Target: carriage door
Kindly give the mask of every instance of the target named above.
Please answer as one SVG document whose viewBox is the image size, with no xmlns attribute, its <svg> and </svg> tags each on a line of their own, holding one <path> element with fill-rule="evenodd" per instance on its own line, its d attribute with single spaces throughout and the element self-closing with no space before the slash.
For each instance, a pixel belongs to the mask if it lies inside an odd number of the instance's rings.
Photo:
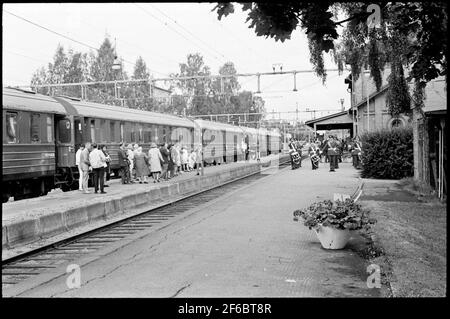
<svg viewBox="0 0 450 319">
<path fill-rule="evenodd" d="M 70 167 L 75 166 L 75 150 L 73 140 L 74 142 L 74 122 L 72 116 L 55 116 L 56 122 L 55 129 L 57 161 L 57 167 Z"/>
<path fill-rule="evenodd" d="M 84 142 L 83 139 L 83 127 L 84 121 L 83 123 L 83 118 L 75 118 L 74 121 L 74 131 L 75 141 L 74 143 L 75 147 L 79 147 Z"/>
</svg>

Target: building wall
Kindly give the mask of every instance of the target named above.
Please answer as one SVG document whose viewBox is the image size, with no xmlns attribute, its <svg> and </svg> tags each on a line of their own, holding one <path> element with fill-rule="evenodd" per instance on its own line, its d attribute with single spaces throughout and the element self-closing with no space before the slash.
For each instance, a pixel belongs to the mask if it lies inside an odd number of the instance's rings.
<svg viewBox="0 0 450 319">
<path fill-rule="evenodd" d="M 358 108 L 357 123 L 357 134 L 362 134 L 368 131 L 376 131 L 384 129 L 390 129 L 392 126 L 393 117 L 390 115 L 386 106 L 386 98 L 387 90 L 378 95 L 374 98 L 370 100 L 369 107 L 369 121 L 367 115 L 367 102 Z M 410 121 L 408 117 L 402 114 L 399 119 L 403 121 L 403 125 L 407 125 Z"/>
</svg>

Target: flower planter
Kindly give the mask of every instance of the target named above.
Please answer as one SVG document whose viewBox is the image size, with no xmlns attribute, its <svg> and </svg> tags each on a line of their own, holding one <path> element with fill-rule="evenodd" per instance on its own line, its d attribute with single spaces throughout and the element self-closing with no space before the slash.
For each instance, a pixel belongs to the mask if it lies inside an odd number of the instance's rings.
<svg viewBox="0 0 450 319">
<path fill-rule="evenodd" d="M 314 229 L 321 244 L 323 248 L 328 249 L 343 249 L 346 245 L 350 238 L 350 231 L 347 229 L 343 230 L 324 226 L 320 225 Z"/>
</svg>

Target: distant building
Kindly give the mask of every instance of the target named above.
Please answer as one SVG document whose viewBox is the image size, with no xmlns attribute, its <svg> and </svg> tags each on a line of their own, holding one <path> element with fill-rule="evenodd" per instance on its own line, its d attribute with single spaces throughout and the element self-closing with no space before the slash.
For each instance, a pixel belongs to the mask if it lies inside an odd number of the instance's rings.
<svg viewBox="0 0 450 319">
<path fill-rule="evenodd" d="M 435 190 L 437 196 L 441 199 L 446 199 L 447 189 L 446 171 L 447 163 L 447 134 L 448 130 L 447 119 L 446 88 L 445 78 L 442 77 L 434 80 L 427 84 L 425 105 L 421 110 L 417 109 L 413 109 L 413 115 L 412 120 L 414 139 L 414 175 L 415 179 L 421 181 Z"/>
<path fill-rule="evenodd" d="M 424 105 L 422 109 L 412 109 L 412 117 L 402 114 L 398 117 L 392 117 L 389 113 L 386 106 L 387 80 L 391 70 L 387 66 L 382 74 L 383 83 L 380 90 L 376 91 L 375 85 L 372 79 L 362 73 L 357 80 L 352 80 L 352 107 L 355 111 L 356 122 L 355 129 L 357 135 L 370 131 L 412 125 L 414 137 L 414 178 L 434 188 L 440 198 L 446 197 L 447 188 L 446 181 L 447 148 L 446 143 L 447 124 L 446 83 L 444 77 L 440 77 L 429 82 L 426 87 Z M 367 110 L 367 92 L 369 96 L 369 114 Z M 410 95 L 413 91 L 413 86 L 410 82 Z M 405 67 L 405 77 L 409 73 Z"/>
</svg>

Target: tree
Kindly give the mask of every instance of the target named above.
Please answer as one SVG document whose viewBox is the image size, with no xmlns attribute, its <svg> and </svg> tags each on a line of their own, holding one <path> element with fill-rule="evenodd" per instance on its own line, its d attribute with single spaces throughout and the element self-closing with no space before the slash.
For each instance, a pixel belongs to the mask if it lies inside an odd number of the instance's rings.
<svg viewBox="0 0 450 319">
<path fill-rule="evenodd" d="M 207 96 L 212 92 L 212 81 L 208 78 L 200 78 L 198 79 L 179 80 L 174 83 L 188 98 L 187 101 L 187 110 L 189 115 L 207 114 L 210 110 Z M 210 68 L 204 64 L 203 57 L 198 53 L 188 55 L 186 63 L 180 63 L 180 73 L 174 75 L 175 77 L 198 76 L 206 76 L 210 75 Z"/>
<path fill-rule="evenodd" d="M 299 26 L 303 29 L 308 37 L 311 61 L 316 72 L 324 81 L 326 76 L 323 64 L 323 52 L 331 52 L 337 61 L 341 71 L 344 63 L 350 64 L 354 78 L 358 76 L 362 67 L 370 66 L 371 76 L 379 89 L 381 78 L 380 74 L 385 64 L 393 54 L 411 66 L 409 78 L 415 80 L 415 97 L 424 96 L 419 91 L 423 91 L 427 82 L 441 75 L 447 76 L 446 50 L 447 46 L 447 4 L 443 2 L 409 2 L 405 3 L 393 2 L 385 2 L 379 3 L 382 17 L 380 30 L 369 32 L 366 22 L 368 17 L 371 13 L 367 13 L 367 3 L 343 3 L 327 1 L 317 3 L 303 3 L 295 1 L 289 1 L 282 3 L 241 3 L 243 10 L 248 12 L 247 20 L 258 36 L 270 37 L 282 42 L 290 38 L 293 31 Z M 234 3 L 220 3 L 212 10 L 217 12 L 219 19 L 234 12 Z M 394 51 L 390 43 L 397 33 L 404 45 L 400 46 L 400 50 Z M 337 28 L 343 25 L 346 23 L 340 42 L 336 41 L 338 37 Z M 337 21 L 338 12 L 347 16 L 341 21 Z M 395 72 L 401 68 L 395 68 Z"/>
<path fill-rule="evenodd" d="M 53 63 L 49 63 L 49 68 L 48 66 L 49 73 L 49 77 L 50 83 L 64 83 L 64 79 L 68 71 L 69 66 L 68 65 L 68 58 L 65 52 L 64 53 L 64 49 L 59 43 L 56 52 L 54 56 Z"/>
</svg>

